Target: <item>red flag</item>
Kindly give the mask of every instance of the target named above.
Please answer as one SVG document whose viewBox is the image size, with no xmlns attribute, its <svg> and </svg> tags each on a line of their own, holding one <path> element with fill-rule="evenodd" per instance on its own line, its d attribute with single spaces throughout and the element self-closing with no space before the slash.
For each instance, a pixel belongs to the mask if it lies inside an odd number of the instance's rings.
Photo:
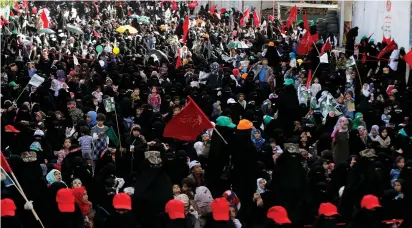
<svg viewBox="0 0 412 228">
<path fill-rule="evenodd" d="M 253 17 L 254 21 L 254 25 L 257 27 L 260 27 L 260 20 L 256 10 L 254 10 Z"/>
<path fill-rule="evenodd" d="M 221 13 L 225 13 L 227 11 L 226 8 L 222 8 L 218 11 Z"/>
<path fill-rule="evenodd" d="M 274 18 L 271 14 L 270 16 L 269 14 L 268 19 L 273 22 L 274 20 Z"/>
<path fill-rule="evenodd" d="M 1 161 L 0 165 L 7 173 L 11 173 L 12 171 L 11 167 L 9 165 L 7 160 L 4 156 L 2 152 L 1 153 Z"/>
<path fill-rule="evenodd" d="M 43 10 L 41 15 L 41 19 L 43 23 L 43 28 L 49 28 L 49 19 L 48 19 L 44 9 Z"/>
<path fill-rule="evenodd" d="M 19 3 L 17 1 L 14 6 L 14 8 L 15 8 L 18 13 L 20 9 Z"/>
<path fill-rule="evenodd" d="M 308 45 L 309 41 L 308 36 L 309 38 L 308 32 L 306 32 L 300 40 L 298 45 L 297 54 L 300 55 L 306 55 L 308 52 L 310 48 L 310 45 Z"/>
<path fill-rule="evenodd" d="M 216 10 L 217 5 L 213 5 L 210 9 L 210 14 L 214 14 L 215 12 L 215 8 Z"/>
<path fill-rule="evenodd" d="M 12 10 L 10 10 L 10 12 L 9 16 L 15 16 Z"/>
<path fill-rule="evenodd" d="M 243 12 L 243 15 L 240 20 L 239 24 L 242 28 L 243 27 L 245 26 L 244 21 L 245 19 L 249 17 L 250 11 L 249 13 L 249 9 L 247 9 L 247 10 Z"/>
<path fill-rule="evenodd" d="M 24 0 L 22 6 L 23 4 L 23 7 L 27 10 L 29 5 L 27 0 Z"/>
<path fill-rule="evenodd" d="M 328 38 L 323 46 L 322 46 L 320 55 L 323 55 L 326 51 L 331 50 L 332 50 L 332 45 L 331 47 L 330 39 Z"/>
<path fill-rule="evenodd" d="M 297 14 L 297 9 L 296 4 L 291 10 L 286 24 L 286 28 L 289 29 L 296 18 Z"/>
<path fill-rule="evenodd" d="M 132 14 L 131 10 L 128 10 L 127 13 L 128 16 L 132 15 Z"/>
<path fill-rule="evenodd" d="M 378 55 L 377 58 L 380 59 L 386 54 L 396 49 L 397 49 L 398 46 L 397 45 L 395 42 L 396 41 L 391 41 L 391 43 L 384 48 Z"/>
<path fill-rule="evenodd" d="M 412 70 L 412 51 L 409 51 L 404 57 L 404 61 L 408 64 L 409 64 L 409 65 Z"/>
<path fill-rule="evenodd" d="M 319 36 L 317 33 L 313 35 L 311 35 L 311 39 L 313 43 L 315 43 L 319 40 Z"/>
<path fill-rule="evenodd" d="M 96 37 L 100 38 L 101 36 L 97 31 L 93 29 L 93 35 Z"/>
<path fill-rule="evenodd" d="M 304 21 L 303 19 L 304 24 L 304 28 L 308 33 L 310 30 L 309 23 L 308 22 L 308 18 L 305 10 L 304 17 Z"/>
<path fill-rule="evenodd" d="M 165 127 L 163 135 L 165 137 L 175 138 L 177 139 L 189 141 L 194 141 L 200 134 L 203 131 L 214 127 L 206 116 L 196 104 L 189 95 L 188 99 L 190 99 L 188 103 L 176 116 L 175 115 Z"/>
<path fill-rule="evenodd" d="M 311 84 L 312 78 L 312 70 L 310 69 L 308 73 L 308 76 L 306 85 L 306 89 L 309 89 Z"/>
<path fill-rule="evenodd" d="M 189 27 L 189 19 L 188 15 L 186 15 L 183 26 L 183 39 L 182 37 L 183 43 L 186 43 L 186 38 L 188 33 Z"/>
</svg>

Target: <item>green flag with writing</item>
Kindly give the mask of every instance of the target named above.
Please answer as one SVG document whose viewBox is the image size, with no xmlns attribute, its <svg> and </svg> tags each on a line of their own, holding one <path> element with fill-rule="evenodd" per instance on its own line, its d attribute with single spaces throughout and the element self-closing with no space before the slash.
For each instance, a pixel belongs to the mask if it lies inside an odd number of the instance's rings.
<svg viewBox="0 0 412 228">
<path fill-rule="evenodd" d="M 106 136 L 108 136 L 112 143 L 117 147 L 119 147 L 120 143 L 118 137 L 117 137 L 115 132 L 113 128 L 111 126 L 105 133 Z"/>
</svg>

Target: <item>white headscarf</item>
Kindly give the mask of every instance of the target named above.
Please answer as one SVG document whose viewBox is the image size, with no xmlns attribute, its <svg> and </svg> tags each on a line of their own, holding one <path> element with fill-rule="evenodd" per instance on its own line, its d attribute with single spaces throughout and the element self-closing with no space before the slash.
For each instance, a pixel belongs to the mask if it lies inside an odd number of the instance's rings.
<svg viewBox="0 0 412 228">
<path fill-rule="evenodd" d="M 263 193 L 267 190 L 265 188 L 261 188 L 259 184 L 260 181 L 263 180 L 265 185 L 267 184 L 265 183 L 267 183 L 265 179 L 261 178 L 258 178 L 257 181 L 257 192 L 259 193 Z"/>
</svg>

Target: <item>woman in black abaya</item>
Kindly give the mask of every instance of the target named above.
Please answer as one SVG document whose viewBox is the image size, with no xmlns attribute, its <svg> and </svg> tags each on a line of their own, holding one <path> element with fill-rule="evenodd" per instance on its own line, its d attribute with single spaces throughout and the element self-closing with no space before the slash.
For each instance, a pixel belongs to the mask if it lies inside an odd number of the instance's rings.
<svg viewBox="0 0 412 228">
<path fill-rule="evenodd" d="M 156 228 L 161 226 L 163 222 L 165 206 L 168 201 L 173 198 L 172 191 L 172 184 L 168 176 L 162 166 L 162 162 L 159 151 L 145 151 L 145 158 L 146 158 L 143 171 L 137 176 L 136 181 L 135 190 L 133 198 L 133 211 L 142 228 Z"/>
<path fill-rule="evenodd" d="M 256 190 L 256 182 L 258 169 L 257 150 L 251 139 L 251 131 L 254 125 L 248 120 L 244 119 L 240 120 L 235 133 L 235 137 L 234 144 L 230 145 L 232 157 L 233 167 L 233 174 L 231 178 L 233 186 L 233 190 L 237 195 L 242 203 L 242 206 L 239 212 L 240 219 L 241 218 L 247 219 L 246 218 L 252 205 L 251 205 L 253 196 Z"/>
</svg>

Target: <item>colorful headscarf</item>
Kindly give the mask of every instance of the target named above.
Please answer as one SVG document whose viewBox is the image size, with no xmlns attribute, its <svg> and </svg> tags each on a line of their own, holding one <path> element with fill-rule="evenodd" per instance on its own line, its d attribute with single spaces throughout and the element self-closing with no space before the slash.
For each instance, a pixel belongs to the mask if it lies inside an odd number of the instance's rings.
<svg viewBox="0 0 412 228">
<path fill-rule="evenodd" d="M 255 129 L 251 131 L 251 139 L 252 141 L 255 145 L 259 152 L 261 151 L 265 142 L 265 140 L 262 136 L 260 130 L 256 129 Z M 259 132 L 260 136 L 259 138 L 255 138 L 255 133 Z"/>
</svg>

